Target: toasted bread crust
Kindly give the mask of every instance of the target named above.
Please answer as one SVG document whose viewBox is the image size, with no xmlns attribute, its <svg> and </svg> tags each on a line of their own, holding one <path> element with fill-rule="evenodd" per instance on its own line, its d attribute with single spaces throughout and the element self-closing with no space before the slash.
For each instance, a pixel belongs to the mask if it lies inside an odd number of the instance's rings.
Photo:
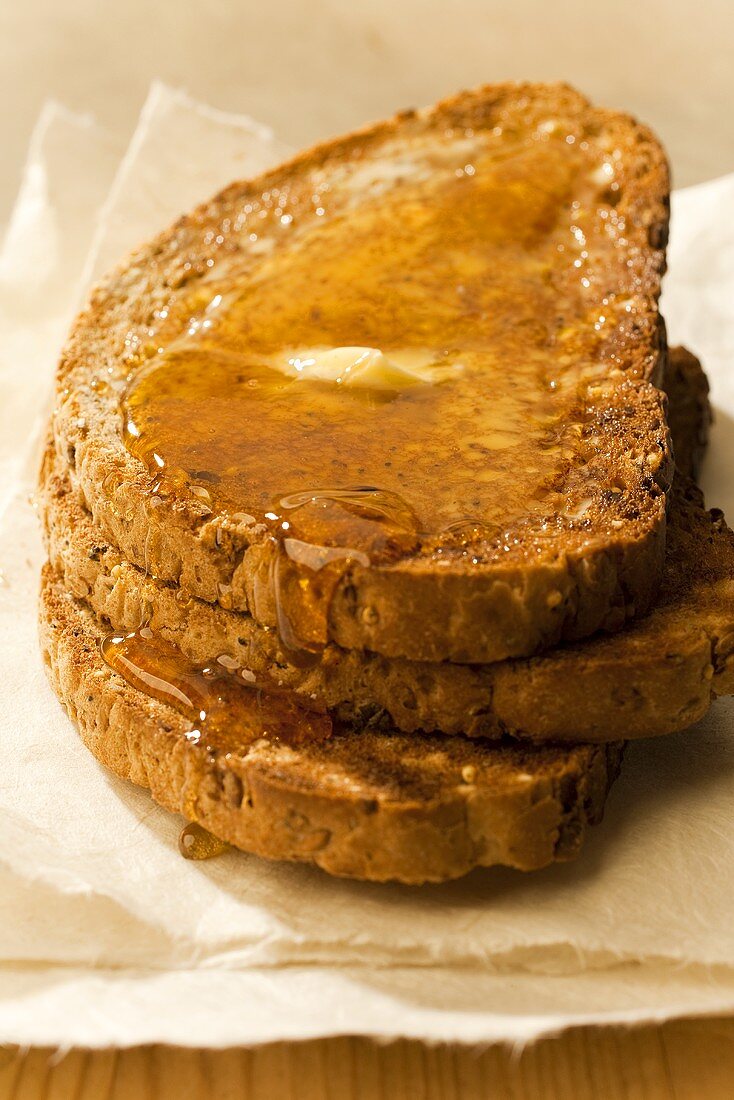
<svg viewBox="0 0 734 1100">
<path fill-rule="evenodd" d="M 689 351 L 681 346 L 670 350 L 661 385 L 668 397 L 668 423 L 673 443 L 676 471 L 696 480 L 707 448 L 713 416 L 709 398 L 709 382 L 699 360 Z"/>
<path fill-rule="evenodd" d="M 526 659 L 512 659 L 483 666 L 411 661 L 328 646 L 319 664 L 308 669 L 290 664 L 274 632 L 265 630 L 250 617 L 190 598 L 130 565 L 98 535 L 83 508 L 50 478 L 42 497 L 49 557 L 68 591 L 82 599 L 116 631 L 132 631 L 145 619 L 155 633 L 179 646 L 188 658 L 203 665 L 220 656 L 309 698 L 315 694 L 340 718 L 382 728 L 388 723 L 405 732 L 428 730 L 498 739 L 506 734 L 538 741 L 603 741 L 661 735 L 683 729 L 703 716 L 717 694 L 728 694 L 733 688 L 734 608 L 734 538 L 720 516 L 707 512 L 697 487 L 682 478 L 674 486 L 669 523 L 669 557 L 658 604 L 649 615 L 618 634 L 593 638 Z"/>
<path fill-rule="evenodd" d="M 203 665 L 220 656 L 307 697 L 316 695 L 341 718 L 380 728 L 390 724 L 408 733 L 424 729 L 498 739 L 506 734 L 534 740 L 595 741 L 657 736 L 686 728 L 705 714 L 717 694 L 729 694 L 734 686 L 734 538 L 720 517 L 705 510 L 699 489 L 681 477 L 673 488 L 669 528 L 669 558 L 658 604 L 648 616 L 613 636 L 589 639 L 533 657 L 477 666 L 413 661 L 329 646 L 317 667 L 302 669 L 289 662 L 273 631 L 266 631 L 250 617 L 213 606 L 147 576 L 102 540 L 87 514 L 65 490 L 55 493 L 53 477 L 42 496 L 49 558 L 69 592 L 84 600 L 114 630 L 133 631 L 144 619 L 158 635 L 178 645 L 189 659 Z"/>
<path fill-rule="evenodd" d="M 342 578 L 329 612 L 329 637 L 340 646 L 423 660 L 495 661 L 620 626 L 651 608 L 664 557 L 665 493 L 672 473 L 661 397 L 648 383 L 657 381 L 665 352 L 664 331 L 656 308 L 667 231 L 668 177 L 664 155 L 651 133 L 625 116 L 592 108 L 584 98 L 563 85 L 496 85 L 455 97 L 426 112 L 409 113 L 309 151 L 252 183 L 234 184 L 143 248 L 99 286 L 72 331 L 60 365 L 54 431 L 58 457 L 81 492 L 96 524 L 130 561 L 212 603 L 224 588 L 234 609 L 250 609 L 265 626 L 274 624 L 272 592 L 265 581 L 272 544 L 252 527 L 210 515 L 193 499 L 150 511 L 146 506 L 152 482 L 147 472 L 122 443 L 114 388 L 91 388 L 92 379 L 109 370 L 112 380 L 125 377 L 125 342 L 140 342 L 154 323 L 154 313 L 207 275 L 209 261 L 234 266 L 247 250 L 246 233 L 220 233 L 223 222 L 234 223 L 247 198 L 287 183 L 296 186 L 316 170 L 333 171 L 355 158 L 377 155 L 387 142 L 457 125 L 481 130 L 509 118 L 528 126 L 551 114 L 582 127 L 590 141 L 603 140 L 621 151 L 618 214 L 625 222 L 625 257 L 618 289 L 635 296 L 628 319 L 606 349 L 610 379 L 595 399 L 593 437 L 587 470 L 594 487 L 584 523 L 566 522 L 558 538 L 538 544 L 525 528 L 486 561 L 469 568 L 461 557 L 438 570 L 433 559 L 413 556 L 389 565 L 351 566 Z M 623 514 L 604 489 L 615 475 L 629 486 Z"/>
<path fill-rule="evenodd" d="M 312 863 L 334 875 L 378 881 L 395 880 L 414 884 L 455 879 L 475 867 L 502 864 L 529 871 L 576 855 L 588 824 L 600 819 L 607 792 L 619 768 L 621 745 L 524 748 L 465 739 L 338 730 L 327 743 L 293 749 L 262 739 L 240 754 L 214 756 L 185 738 L 190 725 L 179 713 L 135 690 L 104 664 L 99 653 L 100 628 L 90 610 L 64 592 L 47 565 L 42 582 L 40 620 L 41 643 L 52 684 L 93 755 L 118 775 L 149 788 L 156 802 L 197 821 L 219 838 L 266 858 Z"/>
<path fill-rule="evenodd" d="M 486 666 L 461 666 L 394 659 L 328 646 L 321 664 L 307 670 L 290 665 L 273 631 L 266 631 L 250 617 L 211 606 L 143 574 L 100 537 L 89 516 L 54 470 L 54 458 L 49 454 L 41 501 L 50 560 L 69 592 L 82 599 L 117 631 L 133 631 L 144 617 L 156 633 L 179 646 L 189 659 L 204 665 L 220 654 L 308 697 L 315 694 L 344 719 L 374 726 L 395 725 L 400 731 L 432 730 L 493 738 L 508 734 L 534 740 L 599 741 L 659 735 L 683 728 L 702 717 L 716 694 L 726 694 L 734 685 L 734 600 L 729 592 L 734 576 L 734 538 L 719 515 L 706 512 L 700 492 L 683 473 L 674 485 L 669 523 L 668 556 L 659 602 L 650 615 L 616 636 L 598 638 L 525 660 L 510 660 Z M 710 418 L 705 378 L 699 362 L 683 349 L 674 349 L 666 379 L 675 449 L 690 472 L 695 472 Z"/>
</svg>

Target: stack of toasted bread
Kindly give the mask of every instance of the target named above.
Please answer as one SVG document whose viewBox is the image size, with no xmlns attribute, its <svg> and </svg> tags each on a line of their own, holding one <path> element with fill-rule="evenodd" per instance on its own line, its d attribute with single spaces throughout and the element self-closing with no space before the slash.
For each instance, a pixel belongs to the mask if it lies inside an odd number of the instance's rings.
<svg viewBox="0 0 734 1100">
<path fill-rule="evenodd" d="M 494 863 L 530 870 L 577 854 L 588 824 L 599 819 L 627 739 L 680 731 L 704 715 L 715 695 L 734 692 L 734 538 L 720 513 L 707 511 L 694 481 L 711 422 L 706 380 L 698 360 L 682 349 L 668 351 L 657 305 L 665 262 L 669 182 L 664 154 L 652 134 L 627 116 L 596 108 L 566 86 L 497 84 L 317 147 L 258 179 L 233 185 L 138 251 L 94 290 L 64 349 L 40 495 L 48 555 L 41 591 L 41 639 L 54 687 L 96 757 L 195 824 L 186 836 L 196 854 L 212 854 L 220 840 L 270 858 L 311 862 L 336 875 L 414 883 L 448 879 Z"/>
</svg>

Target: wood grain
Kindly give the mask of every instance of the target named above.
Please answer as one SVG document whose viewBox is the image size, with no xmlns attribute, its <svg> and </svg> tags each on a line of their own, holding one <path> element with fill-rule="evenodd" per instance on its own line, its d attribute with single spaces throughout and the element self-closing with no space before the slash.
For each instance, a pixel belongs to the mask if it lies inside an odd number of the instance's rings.
<svg viewBox="0 0 734 1100">
<path fill-rule="evenodd" d="M 39 1048 L 26 1053 L 15 1048 L 0 1048 L 0 1100 L 289 1100 L 610 1100 L 729 1100 L 734 1094 L 734 1020 L 697 1020 L 640 1029 L 578 1029 L 539 1042 L 521 1052 L 500 1046 L 480 1052 L 471 1048 L 435 1047 L 404 1041 L 381 1046 L 364 1039 L 346 1038 L 299 1044 L 275 1044 L 248 1051 L 229 1050 L 217 1052 L 151 1047 L 120 1051 L 57 1053 Z"/>
</svg>

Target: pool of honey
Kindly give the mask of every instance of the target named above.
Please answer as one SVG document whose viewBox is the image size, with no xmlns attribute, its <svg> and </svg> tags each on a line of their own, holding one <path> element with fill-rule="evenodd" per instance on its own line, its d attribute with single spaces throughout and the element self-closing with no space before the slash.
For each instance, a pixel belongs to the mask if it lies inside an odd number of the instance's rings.
<svg viewBox="0 0 734 1100">
<path fill-rule="evenodd" d="M 123 403 L 126 444 L 168 491 L 191 492 L 219 511 L 245 514 L 263 522 L 294 547 L 341 547 L 370 560 L 392 558 L 432 545 L 466 541 L 467 531 L 487 538 L 530 512 L 548 512 L 574 446 L 572 428 L 582 415 L 582 386 L 595 371 L 598 345 L 614 322 L 615 302 L 602 294 L 594 263 L 608 264 L 615 243 L 598 211 L 606 203 L 598 179 L 598 152 L 547 134 L 507 148 L 479 140 L 470 154 L 463 145 L 452 160 L 450 140 L 428 179 L 404 179 L 349 209 L 316 212 L 278 206 L 280 243 L 237 276 L 219 285 L 214 270 L 203 302 L 200 285 L 188 313 L 162 327 L 156 352 L 133 372 Z M 289 377 L 272 364 L 291 350 L 356 346 L 380 349 L 387 356 L 413 350 L 445 375 L 445 380 L 379 388 Z"/>
</svg>

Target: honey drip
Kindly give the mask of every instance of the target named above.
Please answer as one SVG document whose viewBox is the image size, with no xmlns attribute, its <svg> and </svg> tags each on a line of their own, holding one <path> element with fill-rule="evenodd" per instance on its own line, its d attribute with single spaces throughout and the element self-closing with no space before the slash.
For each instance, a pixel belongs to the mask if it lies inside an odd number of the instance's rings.
<svg viewBox="0 0 734 1100">
<path fill-rule="evenodd" d="M 528 515 L 552 516 L 558 505 L 557 489 L 579 436 L 568 432 L 584 418 L 585 386 L 605 372 L 600 351 L 625 313 L 606 289 L 618 265 L 615 237 L 625 231 L 609 187 L 614 168 L 572 134 L 569 141 L 550 124 L 527 138 L 508 140 L 485 134 L 423 154 L 428 171 L 406 172 L 399 185 L 360 189 L 360 203 L 343 212 L 312 204 L 313 182 L 299 183 L 250 203 L 237 223 L 257 244 L 255 258 L 218 283 L 215 270 L 188 297 L 183 293 L 148 336 L 154 352 L 138 359 L 122 403 L 126 445 L 147 464 L 158 497 L 187 496 L 202 514 L 244 515 L 267 526 L 275 543 L 271 571 L 283 643 L 311 660 L 325 641 L 330 600 L 346 571 L 415 554 L 480 549 Z M 286 374 L 276 364 L 297 361 L 299 349 L 379 349 L 389 361 L 425 356 L 434 382 L 354 386 Z M 269 238 L 287 238 L 268 252 Z"/>
<path fill-rule="evenodd" d="M 367 486 L 305 491 L 284 496 L 266 517 L 273 526 L 274 542 L 270 571 L 271 586 L 274 596 L 279 637 L 292 663 L 304 666 L 316 663 L 328 639 L 328 612 L 336 589 L 345 573 L 353 566 L 363 566 L 396 558 L 416 547 L 418 543 L 418 518 L 398 495 Z M 318 545 L 308 540 L 308 534 L 317 529 L 328 531 L 335 545 Z M 359 545 L 368 547 L 368 552 L 339 543 L 355 537 Z"/>
<path fill-rule="evenodd" d="M 293 746 L 327 739 L 331 733 L 331 721 L 328 715 L 315 709 L 309 709 L 290 692 L 267 686 L 263 687 L 243 677 L 242 673 L 220 667 L 199 667 L 185 657 L 177 647 L 154 634 L 146 626 L 128 634 L 110 634 L 101 642 L 101 653 L 106 663 L 133 687 L 179 711 L 193 724 L 187 739 L 213 753 L 235 753 L 244 751 L 260 738 Z"/>
<path fill-rule="evenodd" d="M 214 858 L 222 854 L 229 849 L 229 845 L 209 832 L 196 822 L 190 822 L 182 830 L 179 837 L 179 851 L 186 859 L 199 861 Z"/>
</svg>

